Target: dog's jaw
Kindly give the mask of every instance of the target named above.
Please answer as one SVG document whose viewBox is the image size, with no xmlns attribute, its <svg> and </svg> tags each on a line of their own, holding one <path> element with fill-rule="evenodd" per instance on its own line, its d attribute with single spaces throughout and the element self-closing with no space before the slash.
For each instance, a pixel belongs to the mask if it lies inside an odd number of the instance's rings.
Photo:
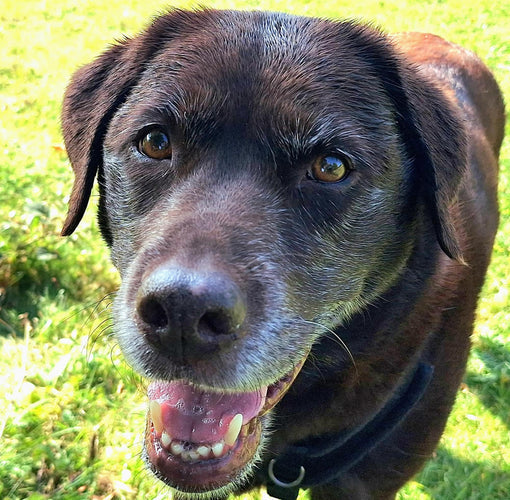
<svg viewBox="0 0 510 500">
<path fill-rule="evenodd" d="M 217 482 L 209 484 L 209 489 L 205 490 L 200 490 L 200 486 L 195 483 L 187 486 L 188 490 L 183 490 L 174 482 L 170 481 L 166 475 L 158 468 L 154 465 L 149 456 L 149 448 L 145 444 L 142 455 L 148 467 L 156 477 L 172 489 L 173 497 L 177 500 L 221 500 L 241 489 L 252 479 L 254 468 L 261 460 L 263 451 L 265 450 L 270 435 L 272 418 L 270 413 L 260 418 L 257 424 L 259 427 L 258 432 L 252 436 L 253 443 L 252 456 L 248 460 L 244 466 L 236 470 L 234 474 L 229 475 L 227 481 L 223 483 Z M 146 433 L 146 439 L 149 431 L 148 427 Z M 146 443 L 151 443 L 147 439 Z"/>
<path fill-rule="evenodd" d="M 173 454 L 161 445 L 161 441 L 157 440 L 152 423 L 148 420 L 145 436 L 144 456 L 147 466 L 158 478 L 174 490 L 174 497 L 180 499 L 224 498 L 243 486 L 251 477 L 254 466 L 259 462 L 270 426 L 270 416 L 266 415 L 252 423 L 249 427 L 242 431 L 234 446 L 222 457 L 196 461 L 188 463 Z"/>
<path fill-rule="evenodd" d="M 150 385 L 148 391 L 150 401 L 145 434 L 144 456 L 149 468 L 164 482 L 179 492 L 178 498 L 220 498 L 240 487 L 250 478 L 253 467 L 259 460 L 270 428 L 270 414 L 275 405 L 281 400 L 297 376 L 306 359 L 306 355 L 292 371 L 273 384 L 250 393 L 220 393 L 204 387 L 196 387 L 186 381 L 156 382 Z"/>
</svg>

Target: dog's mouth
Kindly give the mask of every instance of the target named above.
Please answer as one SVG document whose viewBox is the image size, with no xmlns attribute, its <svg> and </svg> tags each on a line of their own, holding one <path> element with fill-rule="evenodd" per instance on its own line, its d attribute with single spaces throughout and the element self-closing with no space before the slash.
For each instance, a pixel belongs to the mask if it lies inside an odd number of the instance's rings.
<svg viewBox="0 0 510 500">
<path fill-rule="evenodd" d="M 223 393 L 197 387 L 184 380 L 168 382 L 159 381 L 151 383 L 148 389 L 149 407 L 145 437 L 145 454 L 148 465 L 161 480 L 180 491 L 197 493 L 220 489 L 229 484 L 243 479 L 247 466 L 256 459 L 262 432 L 262 419 L 282 398 L 293 382 L 305 361 L 306 357 L 291 372 L 276 382 L 252 392 L 234 393 Z"/>
</svg>

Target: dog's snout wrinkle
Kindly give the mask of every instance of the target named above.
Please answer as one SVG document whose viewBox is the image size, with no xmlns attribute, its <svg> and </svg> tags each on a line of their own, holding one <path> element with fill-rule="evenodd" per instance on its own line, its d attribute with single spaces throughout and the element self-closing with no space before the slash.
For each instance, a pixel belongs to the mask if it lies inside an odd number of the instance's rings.
<svg viewBox="0 0 510 500">
<path fill-rule="evenodd" d="M 216 271 L 205 271 L 191 270 L 174 266 L 163 265 L 150 273 L 143 281 L 138 293 L 136 304 L 136 311 L 141 329 L 151 344 L 175 360 L 192 360 L 228 347 L 239 338 L 246 315 L 246 302 L 238 285 L 227 274 Z"/>
</svg>

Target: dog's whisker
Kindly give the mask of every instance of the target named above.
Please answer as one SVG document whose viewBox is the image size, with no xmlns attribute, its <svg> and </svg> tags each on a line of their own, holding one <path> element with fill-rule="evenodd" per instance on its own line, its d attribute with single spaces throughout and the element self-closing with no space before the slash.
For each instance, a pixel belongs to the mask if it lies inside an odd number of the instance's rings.
<svg viewBox="0 0 510 500">
<path fill-rule="evenodd" d="M 112 320 L 109 316 L 99 322 L 94 328 L 91 332 L 88 337 L 88 342 L 90 351 L 96 343 L 103 337 L 107 339 L 113 337 L 113 327 Z"/>
<path fill-rule="evenodd" d="M 89 311 L 83 323 L 88 323 L 94 316 L 98 316 L 104 313 L 104 310 L 100 310 L 99 314 L 97 312 L 101 304 L 114 293 L 112 291 L 101 298 L 101 299 L 88 303 L 77 309 L 71 314 L 64 318 L 61 323 L 65 323 L 71 319 L 81 315 L 86 311 Z"/>
<path fill-rule="evenodd" d="M 304 323 L 312 325 L 317 327 L 325 331 L 332 336 L 335 341 L 343 348 L 348 355 L 352 363 L 353 367 L 357 369 L 355 360 L 350 350 L 347 345 L 339 335 L 335 331 L 328 327 L 322 324 L 315 321 L 307 320 L 301 317 L 300 321 Z"/>
</svg>

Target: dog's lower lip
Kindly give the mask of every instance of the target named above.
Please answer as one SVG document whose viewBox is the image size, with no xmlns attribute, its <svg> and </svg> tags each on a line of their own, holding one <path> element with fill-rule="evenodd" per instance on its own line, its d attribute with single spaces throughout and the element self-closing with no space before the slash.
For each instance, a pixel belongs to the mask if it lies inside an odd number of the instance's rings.
<svg viewBox="0 0 510 500">
<path fill-rule="evenodd" d="M 240 429 L 234 429 L 234 435 L 238 433 L 238 438 L 226 435 L 226 439 L 221 438 L 218 443 L 184 442 L 169 435 L 164 428 L 159 403 L 151 401 L 150 410 L 147 414 L 147 423 L 145 435 L 145 455 L 149 466 L 158 477 L 169 485 L 182 491 L 211 491 L 222 487 L 242 476 L 243 469 L 254 459 L 261 438 L 262 418 L 279 402 L 295 379 L 305 361 L 306 357 L 290 372 L 275 383 L 259 391 L 266 395 L 259 405 L 258 413 L 244 421 Z M 239 414 L 229 420 L 236 428 L 235 418 L 239 421 Z"/>
<path fill-rule="evenodd" d="M 145 455 L 149 466 L 157 477 L 173 488 L 186 492 L 204 492 L 219 489 L 238 478 L 239 472 L 250 462 L 256 451 L 261 433 L 261 424 L 258 418 L 254 418 L 251 422 L 243 427 L 236 443 L 226 454 L 218 458 L 210 458 L 206 460 L 184 460 L 180 457 L 174 455 L 164 447 L 156 435 L 149 419 L 146 431 L 145 442 Z"/>
</svg>

